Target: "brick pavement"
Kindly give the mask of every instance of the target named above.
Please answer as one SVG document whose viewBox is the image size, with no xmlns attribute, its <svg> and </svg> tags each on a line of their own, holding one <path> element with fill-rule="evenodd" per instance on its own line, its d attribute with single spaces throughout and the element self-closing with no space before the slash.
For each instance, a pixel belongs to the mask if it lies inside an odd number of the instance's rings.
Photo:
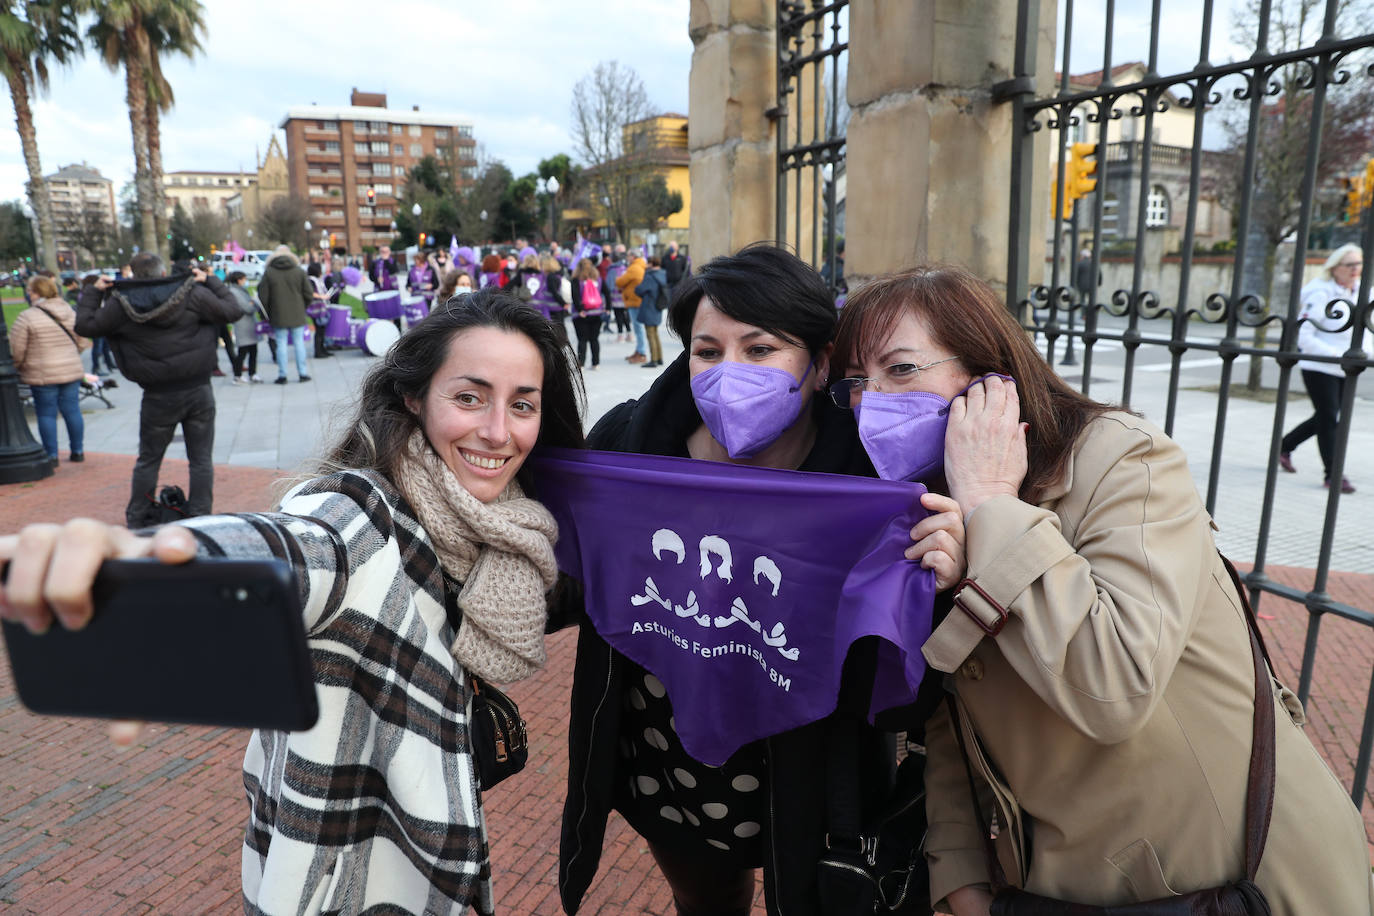
<svg viewBox="0 0 1374 916">
<path fill-rule="evenodd" d="M 149 725 L 136 748 L 115 750 L 96 721 L 35 718 L 24 711 L 15 697 L 7 658 L 0 654 L 0 908 L 14 914 L 190 914 L 238 912 L 239 853 L 246 809 L 239 768 L 247 734 L 241 730 Z M 558 914 L 556 878 L 559 821 L 566 777 L 566 698 L 577 637 L 570 632 L 550 638 L 548 668 L 511 691 L 531 725 L 531 762 L 526 771 L 487 796 L 495 885 L 502 913 Z M 1364 627 L 1334 618 L 1323 623 L 1307 730 L 1342 781 L 1350 784 L 1374 653 Z M 126 496 L 132 457 L 91 453 L 85 465 L 65 465 L 49 480 L 0 488 L 0 529 L 79 513 L 118 522 Z M 600 871 L 583 908 L 589 916 L 621 914 L 671 915 L 671 901 L 644 845 L 617 816 L 611 818 Z M 1262 623 L 1281 675 L 1295 685 L 1307 619 L 1302 607 L 1267 595 L 1260 610 L 1276 618 Z M 271 504 L 268 488 L 277 471 L 221 466 L 216 470 L 216 509 L 225 511 L 265 509 Z M 1356 606 L 1374 607 L 1374 575 L 1333 574 L 1329 593 Z M 1310 587 L 1311 570 L 1269 567 L 1272 578 L 1296 586 Z M 164 478 L 185 483 L 185 462 L 167 460 Z M 1365 805 L 1366 833 L 1374 839 L 1374 803 Z"/>
</svg>

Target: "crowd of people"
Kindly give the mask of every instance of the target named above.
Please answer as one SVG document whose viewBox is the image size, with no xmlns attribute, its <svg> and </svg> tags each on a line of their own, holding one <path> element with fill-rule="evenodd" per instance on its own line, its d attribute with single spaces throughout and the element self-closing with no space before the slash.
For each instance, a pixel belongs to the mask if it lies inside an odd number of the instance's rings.
<svg viewBox="0 0 1374 916">
<path fill-rule="evenodd" d="M 557 875 L 563 910 L 576 914 L 598 869 L 608 815 L 615 810 L 642 836 L 682 916 L 749 914 L 760 872 L 771 916 L 837 912 L 818 865 L 835 854 L 837 792 L 849 789 L 863 818 L 877 813 L 898 789 L 897 732 L 924 761 L 925 829 L 905 870 L 926 895 L 902 912 L 1374 914 L 1374 894 L 1362 818 L 1303 732 L 1302 706 L 1273 676 L 1239 582 L 1219 552 L 1181 447 L 1139 415 L 1088 399 L 1059 379 L 987 283 L 954 266 L 918 267 L 865 283 L 836 311 L 831 285 L 789 252 L 759 244 L 691 270 L 672 247 L 664 258 L 616 250 L 575 261 L 520 245 L 513 254 L 401 266 L 384 250 L 369 268 L 372 282 L 434 290 L 436 306 L 369 371 L 348 429 L 273 514 L 203 516 L 137 533 L 87 520 L 32 526 L 0 543 L 11 570 L 0 594 L 0 616 L 39 632 L 89 621 L 91 576 L 105 557 L 151 557 L 168 564 L 212 556 L 284 559 L 295 571 L 319 685 L 321 722 L 305 733 L 255 731 L 243 766 L 250 810 L 242 867 L 246 912 L 494 913 L 490 856 L 501 856 L 503 837 L 488 838 L 474 762 L 472 675 L 507 685 L 543 665 L 545 632 L 578 626 L 577 663 L 568 691 L 569 770 Z M 623 456 L 673 456 L 712 464 L 924 484 L 903 560 L 925 570 L 936 594 L 915 702 L 869 717 L 878 671 L 874 653 L 851 652 L 833 708 L 817 721 L 747 744 L 718 767 L 696 761 L 678 738 L 673 697 L 654 673 L 612 648 L 594 624 L 587 589 L 554 561 L 558 526 L 541 502 L 540 454 L 585 446 Z M 145 388 L 136 498 L 171 422 L 201 423 L 218 328 L 243 316 L 244 295 L 203 272 L 166 279 L 155 256 L 135 258 L 133 286 L 96 281 L 77 305 L 74 331 L 110 339 L 118 366 Z M 582 367 L 599 365 L 601 332 L 636 341 L 630 362 L 661 370 L 643 396 L 612 409 L 584 436 Z M 289 345 L 303 375 L 306 353 L 296 334 L 318 289 L 282 254 L 267 305 L 283 380 Z M 158 341 L 177 339 L 185 373 L 138 374 Z M 834 613 L 804 588 L 777 598 L 802 615 Z M 657 330 L 664 320 L 686 349 L 666 366 Z M 195 482 L 191 501 L 208 513 L 209 481 Z M 622 531 L 577 531 L 577 537 L 621 538 Z M 825 564 L 824 543 L 799 551 Z"/>
</svg>

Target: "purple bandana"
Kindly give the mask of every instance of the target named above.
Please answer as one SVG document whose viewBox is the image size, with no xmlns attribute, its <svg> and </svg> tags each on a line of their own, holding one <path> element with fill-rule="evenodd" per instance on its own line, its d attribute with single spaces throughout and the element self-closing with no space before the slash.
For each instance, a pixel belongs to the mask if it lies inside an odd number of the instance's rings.
<svg viewBox="0 0 1374 916">
<path fill-rule="evenodd" d="M 718 766 L 744 744 L 819 720 L 835 708 L 843 663 L 851 644 L 863 636 L 881 636 L 871 710 L 875 712 L 912 702 L 926 667 L 919 649 L 930 634 L 935 574 L 903 558 L 912 525 L 928 513 L 918 503 L 926 488 L 917 484 L 633 454 L 549 449 L 533 461 L 540 499 L 559 521 L 559 567 L 586 584 L 586 612 L 602 639 L 662 680 L 673 703 L 676 729 L 688 754 L 707 765 Z"/>
</svg>

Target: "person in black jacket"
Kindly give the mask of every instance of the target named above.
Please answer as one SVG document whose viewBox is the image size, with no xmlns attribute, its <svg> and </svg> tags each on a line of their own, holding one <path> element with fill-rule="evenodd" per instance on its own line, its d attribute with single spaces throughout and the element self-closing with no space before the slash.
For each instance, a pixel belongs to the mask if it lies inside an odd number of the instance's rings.
<svg viewBox="0 0 1374 916">
<path fill-rule="evenodd" d="M 132 529 L 154 524 L 157 518 L 156 491 L 162 457 L 178 425 L 182 426 L 189 465 L 188 515 L 204 515 L 212 512 L 215 401 L 210 379 L 216 364 L 219 329 L 241 316 L 241 307 L 222 281 L 200 269 L 166 278 L 161 258 L 148 251 L 132 259 L 133 280 L 112 281 L 103 275 L 83 291 L 77 307 L 76 332 L 85 337 L 108 337 L 123 375 L 143 387 L 139 433 L 139 454 L 133 473 L 125 523 Z"/>
<path fill-rule="evenodd" d="M 670 295 L 674 292 L 681 281 L 689 272 L 688 259 L 679 252 L 677 241 L 669 241 L 666 253 L 661 260 Z"/>
<path fill-rule="evenodd" d="M 672 701 L 657 678 L 611 648 L 584 619 L 578 641 L 569 730 L 569 771 L 560 850 L 559 887 L 564 911 L 575 915 L 598 868 L 608 814 L 614 807 L 643 836 L 673 891 L 679 914 L 744 915 L 751 911 L 757 868 L 762 867 L 768 911 L 775 916 L 820 916 L 816 866 L 826 849 L 828 784 L 837 778 L 854 787 L 864 812 L 872 812 L 889 793 L 895 764 L 893 736 L 868 724 L 865 715 L 875 669 L 857 649 L 846 664 L 838 709 L 825 719 L 745 746 L 718 768 L 705 767 L 686 754 L 672 725 Z M 722 461 L 784 469 L 875 476 L 850 412 L 838 409 L 824 392 L 836 315 L 826 286 L 809 266 L 780 249 L 759 245 L 716 259 L 682 284 L 669 309 L 669 325 L 688 346 L 641 398 L 616 406 L 595 425 L 586 442 L 590 448 Z M 789 395 L 756 410 L 778 409 L 772 428 L 781 430 L 743 449 L 751 455 L 733 458 L 722 441 L 719 414 L 698 407 L 691 380 L 713 370 L 782 370 L 797 380 Z M 855 749 L 853 772 L 828 773 L 825 752 L 831 736 L 844 734 Z M 918 728 L 925 717 L 914 707 L 898 712 L 899 727 Z"/>
</svg>

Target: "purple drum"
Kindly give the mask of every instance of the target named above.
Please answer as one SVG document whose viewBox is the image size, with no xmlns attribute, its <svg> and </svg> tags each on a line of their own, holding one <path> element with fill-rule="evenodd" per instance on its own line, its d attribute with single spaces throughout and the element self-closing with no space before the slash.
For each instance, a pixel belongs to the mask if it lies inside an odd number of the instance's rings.
<svg viewBox="0 0 1374 916">
<path fill-rule="evenodd" d="M 367 355 L 376 356 L 384 355 L 400 338 L 400 332 L 390 320 L 373 318 L 366 321 L 358 331 L 358 337 L 362 351 Z"/>
<path fill-rule="evenodd" d="M 328 308 L 328 321 L 325 328 L 325 336 L 326 342 L 333 346 L 355 346 L 349 326 L 351 315 L 351 309 L 347 306 L 330 304 Z"/>
<path fill-rule="evenodd" d="M 367 314 L 370 318 L 392 320 L 402 318 L 401 293 L 395 290 L 365 294 L 363 298 Z"/>
<path fill-rule="evenodd" d="M 402 300 L 402 313 L 408 325 L 416 323 L 427 317 L 430 309 L 429 302 L 424 296 L 408 297 Z"/>
</svg>

